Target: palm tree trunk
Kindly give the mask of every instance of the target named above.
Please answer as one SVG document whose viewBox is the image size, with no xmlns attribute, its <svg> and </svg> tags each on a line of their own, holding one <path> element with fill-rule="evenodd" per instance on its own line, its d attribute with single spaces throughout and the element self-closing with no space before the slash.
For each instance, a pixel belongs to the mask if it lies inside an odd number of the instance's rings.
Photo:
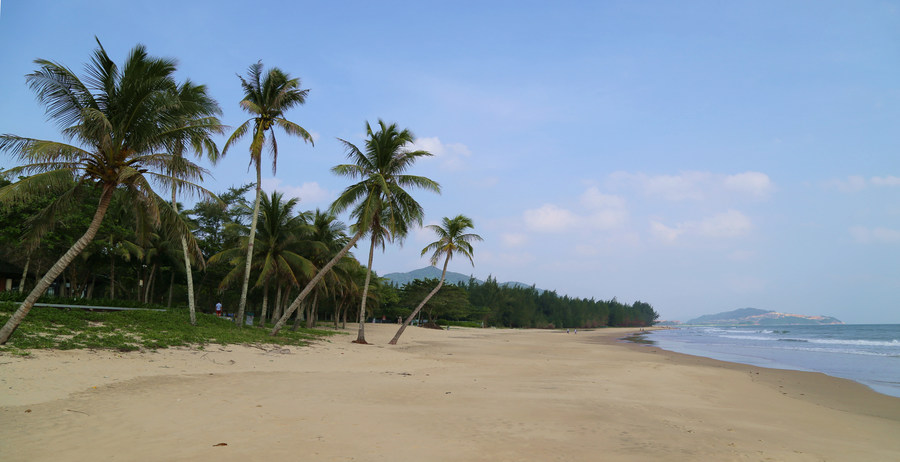
<svg viewBox="0 0 900 462">
<path fill-rule="evenodd" d="M 111 253 L 110 260 L 110 300 L 115 300 L 115 257 Z"/>
<path fill-rule="evenodd" d="M 195 303 L 193 286 L 192 269 L 188 250 L 187 241 L 185 236 L 181 236 L 181 241 L 184 257 L 188 294 L 188 299 L 190 319 L 191 325 L 196 325 L 196 320 Z M 173 185 L 172 192 L 172 201 L 173 209 L 176 215 L 179 213 L 177 206 L 176 195 L 176 189 Z M 170 287 L 170 304 L 171 306 L 171 285 Z"/>
<path fill-rule="evenodd" d="M 143 303 L 149 303 L 149 298 L 151 291 L 151 287 L 153 283 L 156 269 L 158 264 L 154 263 L 151 269 L 146 285 L 143 296 Z"/>
<path fill-rule="evenodd" d="M 262 305 L 260 319 L 260 324 L 259 322 L 260 327 L 265 327 L 267 313 L 269 282 L 267 279 L 264 284 Z"/>
<path fill-rule="evenodd" d="M 306 328 L 313 328 L 315 325 L 317 308 L 318 298 L 318 292 L 316 292 L 312 301 L 309 305 L 306 320 Z M 298 326 L 295 326 L 294 331 L 296 331 Z"/>
<path fill-rule="evenodd" d="M 91 300 L 96 281 L 96 274 L 92 274 L 90 283 L 88 286 L 86 296 L 87 299 Z"/>
<path fill-rule="evenodd" d="M 31 260 L 31 252 L 29 252 L 26 261 L 18 289 L 19 293 L 23 293 L 28 270 Z"/>
<path fill-rule="evenodd" d="M 261 170 L 259 162 L 256 162 L 256 172 L 257 176 L 256 191 L 256 195 L 248 243 L 248 246 L 242 290 L 238 311 L 239 327 L 243 327 L 243 318 L 246 304 L 254 244 L 259 212 L 261 196 Z"/>
<path fill-rule="evenodd" d="M 366 277 L 364 285 L 360 310 L 358 337 L 353 343 L 367 344 L 365 337 L 366 307 L 368 290 L 371 277 L 371 272 L 376 241 L 375 233 L 373 232 L 372 236 L 368 261 Z"/>
<path fill-rule="evenodd" d="M 317 273 L 304 288 L 288 308 L 285 313 L 274 326 L 270 334 L 272 336 L 277 335 L 288 319 L 291 314 L 299 307 L 301 303 L 316 285 L 331 269 L 338 261 L 343 258 L 346 254 L 356 243 L 368 229 L 360 229 L 338 254 L 322 268 Z"/>
<path fill-rule="evenodd" d="M 301 308 L 301 309 L 297 311 L 291 329 L 292 331 L 296 331 L 299 327 L 301 321 L 305 312 L 308 308 L 309 303 L 305 302 Z"/>
<path fill-rule="evenodd" d="M 440 280 L 436 287 L 432 290 L 403 323 L 400 327 L 395 335 L 389 343 L 391 345 L 396 345 L 400 337 L 414 318 L 427 303 L 441 288 L 444 282 L 445 277 L 450 256 L 448 252 L 445 262 Z"/>
<path fill-rule="evenodd" d="M 282 293 L 282 287 L 280 283 L 278 283 L 276 292 L 275 305 L 273 312 L 273 318 L 272 316 L 273 321 L 280 319 L 282 311 L 283 306 Z"/>
<path fill-rule="evenodd" d="M 168 295 L 168 299 L 167 308 L 171 308 L 173 292 L 174 281 L 175 273 L 174 269 L 171 273 L 170 279 L 170 283 Z"/>
<path fill-rule="evenodd" d="M 107 185 L 103 190 L 96 212 L 85 234 L 75 242 L 71 248 L 58 260 L 36 285 L 17 310 L 0 330 L 0 345 L 5 344 L 9 338 L 23 320 L 39 297 L 49 288 L 52 283 L 65 269 L 84 249 L 93 239 L 100 227 L 111 200 L 115 187 Z"/>
</svg>

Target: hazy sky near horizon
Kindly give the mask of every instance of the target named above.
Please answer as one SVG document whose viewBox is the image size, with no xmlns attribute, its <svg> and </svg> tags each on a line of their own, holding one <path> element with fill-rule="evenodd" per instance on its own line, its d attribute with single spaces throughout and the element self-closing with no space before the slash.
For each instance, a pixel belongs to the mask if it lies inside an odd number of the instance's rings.
<svg viewBox="0 0 900 462">
<path fill-rule="evenodd" d="M 0 3 L 0 132 L 45 139 L 61 139 L 23 79 L 39 57 L 59 62 L 81 74 L 98 38 L 117 63 L 139 42 L 153 55 L 179 59 L 179 77 L 207 85 L 224 110 L 222 121 L 234 128 L 249 117 L 237 106 L 242 96 L 237 76 L 258 60 L 296 75 L 310 91 L 307 104 L 286 114 L 315 135 L 315 148 L 279 133 L 279 170 L 264 169 L 264 187 L 300 197 L 303 209 L 326 208 L 350 180 L 332 175 L 329 168 L 347 160 L 337 137 L 362 145 L 365 123 L 382 119 L 410 129 L 435 157 L 421 161 L 412 172 L 441 182 L 443 194 L 415 193 L 427 212 L 426 225 L 462 213 L 472 218 L 485 241 L 477 245 L 474 268 L 463 258 L 451 262 L 449 270 L 507 281 L 518 281 L 577 297 L 650 302 L 664 319 L 686 320 L 704 314 L 749 307 L 813 315 L 830 315 L 850 323 L 900 323 L 900 1 L 624 2 L 407 2 L 157 1 L 153 2 L 8 0 Z M 374 268 L 380 274 L 409 271 L 429 264 L 418 253 L 434 236 L 421 228 L 375 257 Z M 205 186 L 216 192 L 250 181 L 247 140 L 212 169 Z M 368 249 L 365 244 L 353 252 L 364 262 Z M 0 168 L 12 165 L 11 157 L 0 153 Z"/>
</svg>

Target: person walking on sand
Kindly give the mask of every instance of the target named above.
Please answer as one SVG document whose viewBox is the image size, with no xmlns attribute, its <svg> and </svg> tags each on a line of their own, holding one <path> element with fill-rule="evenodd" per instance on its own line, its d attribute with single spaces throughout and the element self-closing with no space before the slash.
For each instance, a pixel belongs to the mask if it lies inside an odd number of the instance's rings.
<svg viewBox="0 0 900 462">
<path fill-rule="evenodd" d="M 216 306 L 215 304 L 216 316 L 221 317 L 222 315 L 222 306 L 221 302 L 217 302 Z"/>
</svg>

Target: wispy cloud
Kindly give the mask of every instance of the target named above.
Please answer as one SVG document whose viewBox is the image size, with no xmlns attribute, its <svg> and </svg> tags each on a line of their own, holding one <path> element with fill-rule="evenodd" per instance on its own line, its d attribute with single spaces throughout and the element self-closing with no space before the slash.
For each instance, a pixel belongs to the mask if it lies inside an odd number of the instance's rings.
<svg viewBox="0 0 900 462">
<path fill-rule="evenodd" d="M 900 177 L 888 175 L 886 176 L 874 176 L 867 179 L 860 175 L 852 175 L 842 179 L 835 179 L 825 182 L 825 187 L 832 189 L 836 189 L 843 192 L 858 192 L 870 186 L 879 187 L 900 187 Z"/>
<path fill-rule="evenodd" d="M 700 220 L 681 222 L 671 226 L 664 224 L 657 220 L 651 220 L 650 225 L 650 232 L 661 241 L 669 243 L 674 242 L 683 236 L 688 237 L 715 238 L 734 238 L 743 236 L 749 233 L 753 227 L 752 220 L 741 212 L 736 210 L 729 210 Z"/>
<path fill-rule="evenodd" d="M 865 244 L 874 243 L 900 243 L 900 230 L 896 230 L 883 227 L 870 228 L 861 226 L 855 226 L 850 228 L 850 233 L 857 242 Z"/>
<path fill-rule="evenodd" d="M 467 159 L 471 156 L 471 152 L 467 146 L 461 143 L 444 143 L 437 137 L 423 137 L 416 140 L 413 146 L 413 150 L 423 150 L 431 153 L 440 161 L 442 168 L 453 171 L 462 170 L 466 165 Z"/>
<path fill-rule="evenodd" d="M 284 184 L 283 180 L 276 178 L 268 178 L 262 180 L 261 188 L 266 192 L 270 193 L 277 190 L 286 196 L 299 198 L 304 207 L 328 205 L 332 198 L 333 194 L 320 186 L 317 182 L 306 182 L 299 186 Z"/>
<path fill-rule="evenodd" d="M 733 196 L 756 199 L 767 199 L 775 192 L 775 186 L 769 176 L 764 173 L 750 171 L 731 175 L 708 172 L 694 171 L 688 171 L 673 175 L 669 174 L 651 175 L 643 173 L 616 172 L 608 176 L 609 184 L 615 188 L 635 189 L 643 195 L 673 201 L 698 201 L 721 196 L 725 194 Z"/>
</svg>

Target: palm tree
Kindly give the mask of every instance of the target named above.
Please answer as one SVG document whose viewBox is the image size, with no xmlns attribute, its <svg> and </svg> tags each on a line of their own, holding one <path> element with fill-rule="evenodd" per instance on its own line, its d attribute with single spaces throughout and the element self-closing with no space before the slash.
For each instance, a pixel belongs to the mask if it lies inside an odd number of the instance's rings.
<svg viewBox="0 0 900 462">
<path fill-rule="evenodd" d="M 339 139 L 347 150 L 347 154 L 353 163 L 337 165 L 331 169 L 336 174 L 362 180 L 345 189 L 337 200 L 332 204 L 330 212 L 336 215 L 352 207 L 351 218 L 356 220 L 351 229 L 355 234 L 339 253 L 330 260 L 304 288 L 272 330 L 271 335 L 276 335 L 292 312 L 298 308 L 304 299 L 328 271 L 368 232 L 372 234 L 367 274 L 362 296 L 359 333 L 356 342 L 365 343 L 364 332 L 365 307 L 374 249 L 379 243 L 384 244 L 385 240 L 402 239 L 411 223 L 421 224 L 424 213 L 423 209 L 404 188 L 417 187 L 440 193 L 439 183 L 425 177 L 404 174 L 418 158 L 433 155 L 423 150 L 410 151 L 409 147 L 415 140 L 414 135 L 407 129 L 400 131 L 395 123 L 388 125 L 379 119 L 379 129 L 376 133 L 370 125 L 366 124 L 367 138 L 364 152 L 350 142 Z"/>
<path fill-rule="evenodd" d="M 186 150 L 192 150 L 199 158 L 205 151 L 209 160 L 213 163 L 218 161 L 219 151 L 211 137 L 212 133 L 223 133 L 225 128 L 215 116 L 221 114 L 218 103 L 208 95 L 204 85 L 195 85 L 189 79 L 175 89 L 177 99 L 179 103 L 179 110 L 175 117 L 170 121 L 171 127 L 177 130 L 186 127 L 195 127 L 199 129 L 186 132 L 187 136 L 173 138 L 169 147 L 169 151 L 172 156 L 173 164 L 169 167 L 170 172 L 177 172 L 179 168 L 178 163 L 182 161 Z M 191 259 L 186 236 L 181 235 L 181 243 L 183 251 L 187 285 L 190 323 L 196 326 L 196 314 Z M 171 197 L 173 210 L 178 213 L 177 199 L 178 187 L 173 184 L 171 190 Z M 203 263 L 201 254 L 197 254 L 200 263 Z"/>
<path fill-rule="evenodd" d="M 299 199 L 283 200 L 283 194 L 273 191 L 270 196 L 263 195 L 261 201 L 261 224 L 255 240 L 252 270 L 259 273 L 253 287 L 264 287 L 263 309 L 261 318 L 263 326 L 266 315 L 269 284 L 274 282 L 280 288 L 283 283 L 297 287 L 301 278 L 311 276 L 315 270 L 313 264 L 299 252 L 299 248 L 305 244 L 311 231 L 310 226 L 304 223 L 305 214 L 293 215 L 293 210 Z M 246 265 L 246 249 L 248 245 L 246 239 L 240 246 L 222 251 L 210 258 L 210 264 L 229 260 L 235 268 L 227 274 L 221 283 L 220 288 L 226 287 L 243 276 L 243 270 Z"/>
<path fill-rule="evenodd" d="M 245 95 L 239 105 L 253 116 L 240 125 L 228 139 L 223 149 L 223 157 L 230 146 L 245 135 L 252 129 L 252 139 L 250 147 L 251 165 L 255 166 L 256 176 L 256 193 L 243 279 L 242 291 L 237 315 L 239 320 L 243 320 L 248 288 L 261 194 L 261 160 L 263 147 L 268 143 L 272 152 L 272 172 L 276 173 L 278 151 L 274 128 L 279 127 L 289 135 L 297 136 L 313 145 L 313 140 L 310 134 L 301 126 L 284 118 L 284 112 L 295 106 L 304 104 L 309 90 L 301 90 L 299 78 L 290 79 L 289 75 L 277 68 L 270 69 L 263 78 L 262 74 L 263 66 L 261 61 L 249 67 L 247 79 L 239 76 Z M 237 325 L 243 327 L 242 321 Z"/>
<path fill-rule="evenodd" d="M 174 60 L 149 57 L 142 44 L 133 48 L 121 69 L 111 60 L 99 41 L 87 70 L 87 78 L 82 80 L 65 66 L 43 59 L 35 60 L 40 69 L 26 76 L 26 80 L 46 109 L 49 117 L 60 125 L 64 137 L 77 145 L 5 134 L 0 137 L 0 150 L 8 151 L 25 164 L 8 170 L 11 176 L 28 175 L 16 182 L 0 189 L 0 202 L 20 202 L 36 195 L 51 194 L 56 198 L 42 214 L 51 219 L 57 212 L 77 203 L 79 186 L 88 184 L 101 192 L 97 208 L 86 231 L 41 279 L 0 331 L 0 344 L 5 343 L 39 298 L 72 261 L 92 240 L 100 227 L 115 190 L 122 190 L 137 209 L 144 210 L 150 219 L 158 222 L 161 214 L 171 213 L 171 207 L 154 192 L 150 182 L 154 181 L 164 188 L 176 187 L 208 195 L 208 191 L 195 184 L 207 171 L 191 162 L 181 162 L 177 171 L 168 170 L 173 161 L 170 154 L 159 152 L 170 139 L 182 136 L 198 128 L 165 129 L 165 123 L 179 110 L 174 96 L 176 64 Z M 182 233 L 189 232 L 182 222 L 175 231 Z"/>
<path fill-rule="evenodd" d="M 458 215 L 453 218 L 444 217 L 441 225 L 428 225 L 438 236 L 438 240 L 427 245 L 421 252 L 423 256 L 429 252 L 433 252 L 430 260 L 432 265 L 436 266 L 441 256 L 446 256 L 440 280 L 436 287 L 431 291 L 402 324 L 389 344 L 395 345 L 406 328 L 419 312 L 427 303 L 443 286 L 448 264 L 454 253 L 462 254 L 467 257 L 474 267 L 472 242 L 484 240 L 477 234 L 464 232 L 469 229 L 474 227 L 472 220 L 464 215 Z"/>
</svg>

